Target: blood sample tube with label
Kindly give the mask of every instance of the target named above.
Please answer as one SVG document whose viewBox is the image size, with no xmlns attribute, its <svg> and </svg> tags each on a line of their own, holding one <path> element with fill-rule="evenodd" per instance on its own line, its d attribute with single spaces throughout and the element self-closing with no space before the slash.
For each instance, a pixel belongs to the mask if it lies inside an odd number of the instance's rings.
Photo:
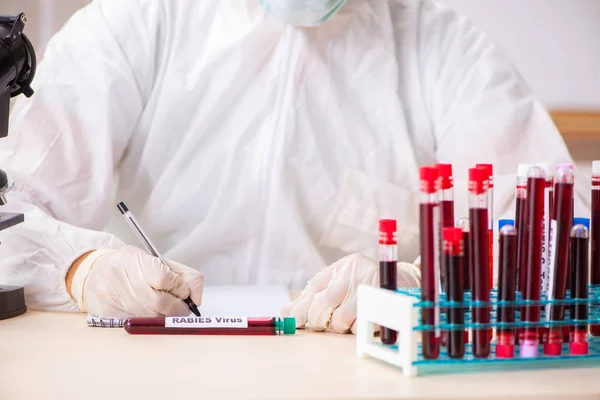
<svg viewBox="0 0 600 400">
<path fill-rule="evenodd" d="M 545 293 L 548 291 L 549 285 L 549 279 L 550 267 L 549 263 L 550 251 L 550 240 L 549 240 L 551 220 L 552 220 L 553 194 L 554 176 L 551 165 L 547 163 L 538 163 L 537 165 L 545 172 L 544 208 L 542 231 L 542 256 L 541 291 Z"/>
<path fill-rule="evenodd" d="M 574 266 L 573 281 L 574 281 L 572 299 L 583 300 L 588 300 L 588 287 L 589 281 L 588 277 L 589 269 L 588 265 L 589 237 L 589 230 L 583 225 L 575 225 L 571 231 L 571 250 L 573 253 Z M 587 339 L 588 327 L 587 321 L 588 317 L 588 303 L 582 303 L 574 304 L 574 324 L 573 339 L 570 344 L 570 352 L 574 355 L 583 355 L 588 354 L 588 343 Z M 576 321 L 586 321 L 579 323 Z"/>
<path fill-rule="evenodd" d="M 488 203 L 487 194 L 488 178 L 485 170 L 472 167 L 469 171 L 469 212 L 471 240 L 473 280 L 472 298 L 475 303 L 487 303 L 487 305 L 473 305 L 472 319 L 475 324 L 490 324 L 490 314 L 489 303 L 490 299 L 489 270 L 488 213 Z M 487 358 L 490 353 L 490 342 L 491 330 L 487 328 L 473 328 L 473 353 L 476 358 Z"/>
<path fill-rule="evenodd" d="M 163 335 L 282 335 L 296 334 L 296 318 L 290 317 L 281 318 L 277 317 L 268 318 L 226 317 L 194 317 L 135 317 L 127 319 L 124 324 L 124 330 L 130 334 Z"/>
<path fill-rule="evenodd" d="M 516 203 L 515 226 L 517 230 L 518 241 L 517 264 L 517 268 L 518 272 L 517 277 L 518 289 L 521 294 L 524 290 L 525 274 L 526 270 L 527 236 L 527 221 L 526 217 L 527 211 L 527 182 L 528 172 L 532 164 L 519 164 L 517 176 L 516 195 Z"/>
<path fill-rule="evenodd" d="M 517 173 L 515 226 L 517 230 L 518 241 L 517 258 L 517 288 L 521 296 L 524 291 L 524 287 L 526 276 L 527 261 L 526 257 L 527 251 L 527 180 L 529 168 L 534 164 L 519 164 Z M 516 328 L 516 342 L 521 343 L 523 339 L 523 328 Z M 523 307 L 520 307 L 521 316 L 524 311 Z"/>
<path fill-rule="evenodd" d="M 527 188 L 527 209 L 528 243 L 526 256 L 527 264 L 523 300 L 528 301 L 539 302 L 541 297 L 541 272 L 542 250 L 542 230 L 544 206 L 545 174 L 540 167 L 534 166 L 529 169 Z M 540 319 L 540 305 L 526 305 L 521 316 L 521 320 L 533 324 L 524 328 L 523 341 L 520 346 L 520 355 L 524 358 L 534 358 L 538 356 L 538 347 L 539 343 L 538 326 Z"/>
<path fill-rule="evenodd" d="M 516 290 L 516 266 L 517 232 L 514 226 L 508 224 L 499 229 L 499 259 L 498 300 L 501 302 L 514 302 Z M 514 358 L 515 331 L 514 327 L 507 327 L 498 329 L 496 351 L 496 356 L 500 358 Z M 515 315 L 514 306 L 499 306 L 497 314 L 498 323 L 513 324 L 515 321 Z"/>
<path fill-rule="evenodd" d="M 489 265 L 489 287 L 492 288 L 493 287 L 494 265 L 493 247 L 494 242 L 493 238 L 494 224 L 493 211 L 494 195 L 493 197 L 494 189 L 493 168 L 493 164 L 476 164 L 476 168 L 480 168 L 485 171 L 488 178 L 488 208 L 488 239 L 489 259 L 488 257 Z"/>
<path fill-rule="evenodd" d="M 576 269 L 575 265 L 577 262 L 577 255 L 574 251 L 572 247 L 573 243 L 572 239 L 569 243 L 569 258 L 568 267 L 567 282 L 567 286 L 570 292 L 571 299 L 573 299 L 576 287 L 575 276 Z M 573 227 L 580 225 L 584 226 L 588 232 L 588 236 L 591 226 L 589 218 L 577 217 L 573 219 Z M 570 314 L 571 319 L 574 319 L 575 308 L 572 302 L 568 307 Z M 568 328 L 570 342 L 573 334 L 573 326 L 569 326 L 565 328 L 565 335 Z"/>
<path fill-rule="evenodd" d="M 592 202 L 591 225 L 591 284 L 595 285 L 600 285 L 600 160 L 592 162 Z M 600 336 L 600 324 L 592 324 L 590 327 L 590 333 L 594 336 Z M 594 304 L 594 306 L 597 310 L 600 309 L 600 304 Z M 595 293 L 600 295 L 600 291 Z M 600 287 L 598 286 L 596 290 Z"/>
<path fill-rule="evenodd" d="M 439 220 L 437 186 L 437 170 L 432 167 L 420 167 L 420 230 L 421 278 L 421 299 L 425 302 L 439 303 L 439 270 L 436 266 L 438 260 L 436 234 L 439 230 Z M 439 316 L 439 306 L 424 306 L 421 315 L 423 324 L 433 328 L 422 332 L 422 354 L 425 359 L 438 359 L 440 346 L 438 326 Z"/>
<path fill-rule="evenodd" d="M 574 178 L 572 169 L 559 164 L 556 168 L 554 199 L 555 211 L 551 226 L 551 244 L 552 248 L 550 264 L 550 281 L 547 299 L 561 301 L 565 299 L 567 286 L 566 278 L 568 270 L 569 256 L 568 252 L 569 248 L 570 234 L 573 219 L 572 212 L 572 205 L 574 193 Z M 563 341 L 563 326 L 550 326 L 547 342 L 544 345 L 544 354 L 555 356 L 560 355 Z M 565 314 L 565 305 L 546 305 L 546 316 L 549 321 L 563 321 Z M 568 330 L 564 333 L 568 335 Z"/>
<path fill-rule="evenodd" d="M 462 245 L 463 238 L 461 228 L 451 228 L 443 229 L 443 262 L 447 267 L 448 274 L 447 279 L 448 287 L 447 289 L 448 301 L 455 306 L 450 306 L 447 311 L 448 318 L 447 319 L 449 324 L 464 325 L 464 308 L 456 305 L 463 302 L 464 296 L 463 282 L 464 280 L 463 276 L 464 268 L 463 263 L 464 255 Z M 465 337 L 464 330 L 460 329 L 452 329 L 447 332 L 448 342 L 448 354 L 450 358 L 463 358 L 465 350 Z"/>
<path fill-rule="evenodd" d="M 379 259 L 380 273 L 380 287 L 384 289 L 396 291 L 397 287 L 397 242 L 396 238 L 397 226 L 397 221 L 392 219 L 384 219 L 379 221 L 379 233 L 380 255 Z M 397 332 L 382 326 L 381 331 L 381 340 L 383 344 L 392 345 L 396 343 L 397 339 Z"/>
</svg>

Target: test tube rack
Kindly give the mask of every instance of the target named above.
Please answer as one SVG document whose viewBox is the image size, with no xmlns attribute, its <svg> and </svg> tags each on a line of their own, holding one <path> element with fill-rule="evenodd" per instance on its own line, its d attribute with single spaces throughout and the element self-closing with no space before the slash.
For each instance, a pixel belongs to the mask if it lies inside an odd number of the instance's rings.
<svg viewBox="0 0 600 400">
<path fill-rule="evenodd" d="M 470 301 L 470 292 L 465 292 L 464 301 L 459 303 L 446 301 L 441 297 L 439 303 L 421 302 L 420 289 L 401 289 L 394 291 L 366 285 L 359 285 L 357 293 L 356 349 L 358 358 L 373 358 L 400 368 L 405 376 L 412 377 L 431 374 L 526 368 L 542 369 L 556 367 L 591 365 L 600 367 L 600 337 L 588 336 L 589 352 L 585 355 L 570 355 L 568 342 L 563 345 L 562 356 L 545 356 L 542 344 L 537 358 L 520 358 L 518 345 L 515 345 L 514 358 L 499 358 L 495 356 L 495 336 L 491 343 L 491 352 L 489 358 L 475 358 L 471 351 L 471 341 L 465 345 L 465 356 L 460 359 L 449 358 L 444 347 L 440 347 L 440 357 L 433 360 L 424 359 L 421 350 L 421 332 L 430 331 L 436 328 L 440 331 L 484 329 L 508 328 L 564 326 L 600 324 L 600 285 L 590 285 L 588 300 L 570 299 L 569 294 L 565 300 L 546 300 L 544 293 L 540 302 L 523 301 L 518 298 L 513 302 L 498 302 L 496 290 L 492 290 L 489 303 L 485 303 Z M 421 311 L 428 307 L 460 307 L 465 309 L 465 323 L 460 325 L 447 323 L 443 314 L 440 319 L 440 325 L 436 327 L 421 325 Z M 513 306 L 516 310 L 521 307 L 538 305 L 541 309 L 540 323 L 521 322 L 517 310 L 515 323 L 508 325 L 496 321 L 496 312 L 499 307 Z M 571 305 L 584 303 L 588 305 L 588 320 L 571 320 L 568 310 L 563 321 L 546 321 L 546 305 Z M 398 342 L 394 345 L 383 345 L 375 336 L 375 325 L 382 326 L 398 331 Z M 490 309 L 490 323 L 485 325 L 473 323 L 469 309 L 485 306 Z"/>
</svg>

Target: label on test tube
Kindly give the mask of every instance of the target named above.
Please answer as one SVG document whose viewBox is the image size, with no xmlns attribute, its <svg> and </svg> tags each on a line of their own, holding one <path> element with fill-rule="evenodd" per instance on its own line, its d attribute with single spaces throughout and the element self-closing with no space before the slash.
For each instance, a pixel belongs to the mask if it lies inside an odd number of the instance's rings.
<svg viewBox="0 0 600 400">
<path fill-rule="evenodd" d="M 550 256 L 549 251 L 550 246 L 549 233 L 551 224 L 550 209 L 550 191 L 548 187 L 546 187 L 544 193 L 544 210 L 542 230 L 542 258 L 541 281 L 541 291 L 547 293 L 549 289 L 549 279 L 550 269 L 552 265 L 549 260 Z"/>
<path fill-rule="evenodd" d="M 555 257 L 557 245 L 556 243 L 557 237 L 557 220 L 552 220 L 550 225 L 549 238 L 549 250 L 548 254 L 549 260 L 549 278 L 547 296 L 547 300 L 553 300 L 555 296 L 554 295 L 554 286 L 555 264 Z M 546 307 L 546 316 L 545 314 L 546 321 L 550 321 L 550 312 L 551 304 L 547 304 Z"/>
<path fill-rule="evenodd" d="M 165 320 L 165 327 L 170 328 L 248 328 L 248 318 L 244 317 L 167 317 Z"/>
<path fill-rule="evenodd" d="M 441 242 L 440 231 L 441 233 L 441 218 L 440 205 L 435 205 L 433 213 L 433 224 L 434 228 L 433 232 L 434 238 L 434 274 L 437 287 L 435 302 L 439 302 L 440 296 L 442 292 L 441 276 L 440 249 L 439 243 Z M 435 330 L 435 337 L 438 338 L 442 335 L 439 328 L 441 321 L 441 312 L 440 307 L 436 305 L 434 308 L 435 322 L 436 327 Z"/>
</svg>

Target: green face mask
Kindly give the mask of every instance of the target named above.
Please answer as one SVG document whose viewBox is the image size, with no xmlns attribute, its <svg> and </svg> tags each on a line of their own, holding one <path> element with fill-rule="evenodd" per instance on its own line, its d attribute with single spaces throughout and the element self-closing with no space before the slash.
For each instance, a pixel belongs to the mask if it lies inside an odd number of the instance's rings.
<svg viewBox="0 0 600 400">
<path fill-rule="evenodd" d="M 274 17 L 288 24 L 298 26 L 316 26 L 322 24 L 331 18 L 341 7 L 347 0 L 259 0 L 263 8 Z"/>
</svg>

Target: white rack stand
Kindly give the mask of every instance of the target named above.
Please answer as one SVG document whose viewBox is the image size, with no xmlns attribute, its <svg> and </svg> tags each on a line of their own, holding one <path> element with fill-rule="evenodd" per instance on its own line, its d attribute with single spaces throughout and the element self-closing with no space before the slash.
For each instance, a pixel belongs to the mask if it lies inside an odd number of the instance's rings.
<svg viewBox="0 0 600 400">
<path fill-rule="evenodd" d="M 404 294 L 366 285 L 359 285 L 357 292 L 357 317 L 356 332 L 357 356 L 361 358 L 372 357 L 401 368 L 405 376 L 418 376 L 418 369 L 413 363 L 417 358 L 420 333 L 412 328 L 418 325 L 418 309 L 414 305 L 419 299 Z M 398 332 L 398 348 L 387 347 L 375 341 L 374 335 L 375 325 L 383 326 Z"/>
</svg>

